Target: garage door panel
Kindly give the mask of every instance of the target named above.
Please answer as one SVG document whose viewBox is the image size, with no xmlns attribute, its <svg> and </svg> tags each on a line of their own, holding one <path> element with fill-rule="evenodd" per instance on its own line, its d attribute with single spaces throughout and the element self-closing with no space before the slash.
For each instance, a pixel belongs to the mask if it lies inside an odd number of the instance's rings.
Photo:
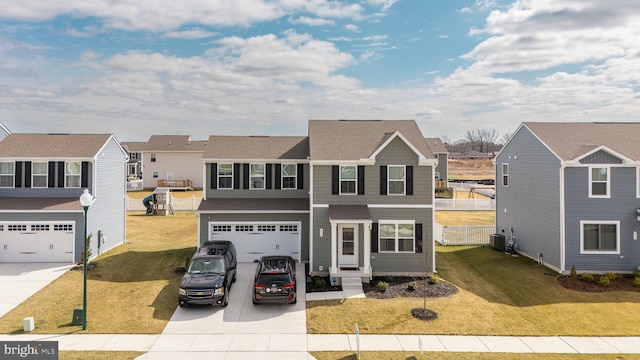
<svg viewBox="0 0 640 360">
<path fill-rule="evenodd" d="M 300 249 L 301 243 L 300 230 L 301 226 L 300 222 L 278 222 L 260 223 L 238 222 L 210 222 L 209 227 L 210 231 L 209 240 L 228 240 L 233 242 L 236 248 L 239 262 L 252 262 L 266 255 L 286 255 L 291 256 L 295 259 L 300 260 Z"/>
<path fill-rule="evenodd" d="M 74 222 L 0 222 L 0 262 L 61 262 L 72 263 L 74 259 L 74 244 L 75 234 L 73 230 Z"/>
</svg>

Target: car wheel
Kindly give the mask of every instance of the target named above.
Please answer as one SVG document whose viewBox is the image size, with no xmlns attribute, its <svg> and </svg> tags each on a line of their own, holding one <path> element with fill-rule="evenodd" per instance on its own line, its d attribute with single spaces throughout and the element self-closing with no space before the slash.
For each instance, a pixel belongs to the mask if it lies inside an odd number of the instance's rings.
<svg viewBox="0 0 640 360">
<path fill-rule="evenodd" d="M 256 301 L 255 298 L 252 298 L 252 301 L 253 305 L 259 305 L 259 302 Z"/>
<path fill-rule="evenodd" d="M 296 295 L 291 303 L 292 304 L 296 304 L 297 302 L 297 295 Z"/>
<path fill-rule="evenodd" d="M 229 301 L 229 287 L 225 288 L 225 293 L 223 297 L 223 300 L 221 305 L 222 307 L 226 307 L 228 305 Z"/>
</svg>

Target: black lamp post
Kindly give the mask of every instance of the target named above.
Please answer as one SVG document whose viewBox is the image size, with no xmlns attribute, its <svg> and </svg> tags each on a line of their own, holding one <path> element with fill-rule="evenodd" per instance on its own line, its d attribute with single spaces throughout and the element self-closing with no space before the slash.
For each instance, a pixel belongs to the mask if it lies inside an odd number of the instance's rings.
<svg viewBox="0 0 640 360">
<path fill-rule="evenodd" d="M 87 326 L 87 263 L 88 253 L 87 230 L 87 212 L 94 200 L 92 196 L 86 188 L 82 194 L 79 199 L 80 203 L 84 210 L 84 243 L 83 266 L 83 330 L 86 330 Z"/>
</svg>

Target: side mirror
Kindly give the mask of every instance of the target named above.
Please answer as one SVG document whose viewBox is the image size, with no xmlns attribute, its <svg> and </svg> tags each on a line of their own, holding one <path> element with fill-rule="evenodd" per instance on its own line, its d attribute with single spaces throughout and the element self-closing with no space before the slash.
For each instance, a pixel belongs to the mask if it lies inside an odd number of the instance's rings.
<svg viewBox="0 0 640 360">
<path fill-rule="evenodd" d="M 187 272 L 187 270 L 186 266 L 180 266 L 179 269 L 180 272 L 185 273 Z"/>
</svg>

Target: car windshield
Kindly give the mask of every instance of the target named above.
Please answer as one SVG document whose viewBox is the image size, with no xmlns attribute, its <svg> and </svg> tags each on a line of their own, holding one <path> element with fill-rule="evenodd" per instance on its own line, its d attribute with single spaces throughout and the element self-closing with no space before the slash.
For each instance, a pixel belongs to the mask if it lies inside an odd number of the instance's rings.
<svg viewBox="0 0 640 360">
<path fill-rule="evenodd" d="M 220 273 L 224 272 L 224 264 L 222 259 L 195 259 L 191 261 L 188 269 L 188 273 L 193 274 L 209 274 Z"/>
</svg>

